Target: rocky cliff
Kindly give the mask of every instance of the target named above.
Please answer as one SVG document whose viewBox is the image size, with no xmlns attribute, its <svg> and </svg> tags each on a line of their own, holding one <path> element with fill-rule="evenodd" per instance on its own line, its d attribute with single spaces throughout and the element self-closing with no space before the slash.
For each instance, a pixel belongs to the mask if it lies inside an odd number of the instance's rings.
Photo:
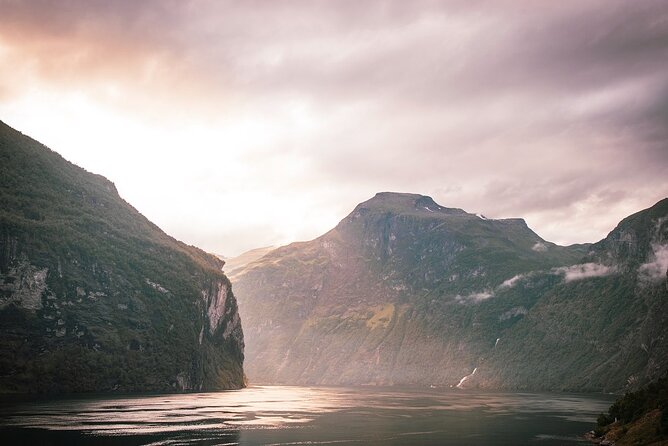
<svg viewBox="0 0 668 446">
<path fill-rule="evenodd" d="M 120 198 L 113 184 L 101 176 L 92 174 L 68 162 L 51 150 L 0 122 L 0 345 L 0 392 L 35 393 L 39 392 L 180 391 L 238 388 L 243 386 L 243 335 L 235 298 L 229 281 L 222 271 L 223 261 L 171 238 Z"/>
<path fill-rule="evenodd" d="M 251 382 L 303 384 L 341 384 L 420 385 L 531 389 L 617 390 L 629 384 L 643 381 L 666 369 L 664 307 L 667 297 L 664 260 L 666 201 L 625 221 L 607 239 L 594 245 L 559 246 L 541 239 L 520 219 L 495 220 L 438 205 L 429 197 L 410 194 L 381 193 L 359 206 L 330 232 L 310 242 L 296 243 L 277 249 L 236 271 L 232 277 L 247 327 L 247 371 Z M 626 352 L 610 363 L 611 354 L 623 343 Z"/>
</svg>

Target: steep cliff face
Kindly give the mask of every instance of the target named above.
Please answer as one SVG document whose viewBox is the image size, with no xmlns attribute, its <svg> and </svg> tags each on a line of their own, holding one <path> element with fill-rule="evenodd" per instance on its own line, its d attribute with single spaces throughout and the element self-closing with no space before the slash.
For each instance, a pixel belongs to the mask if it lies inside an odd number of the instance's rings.
<svg viewBox="0 0 668 446">
<path fill-rule="evenodd" d="M 477 366 L 480 356 L 491 350 L 500 333 L 520 320 L 538 300 L 540 289 L 558 280 L 557 276 L 546 276 L 531 293 L 521 293 L 504 283 L 519 275 L 538 268 L 549 269 L 574 262 L 586 252 L 586 247 L 563 248 L 542 240 L 521 219 L 495 220 L 440 206 L 428 197 L 410 194 L 382 193 L 361 204 L 333 230 L 313 241 L 293 244 L 273 251 L 232 277 L 247 326 L 247 371 L 252 382 L 339 384 L 412 384 L 449 386 L 457 383 Z"/>
<path fill-rule="evenodd" d="M 239 388 L 245 384 L 242 366 L 244 342 L 236 301 L 229 281 L 222 272 L 223 262 L 194 247 L 185 245 L 168 236 L 119 197 L 113 184 L 103 177 L 86 172 L 40 144 L 0 123 L 0 344 L 0 392 L 158 391 Z"/>
</svg>

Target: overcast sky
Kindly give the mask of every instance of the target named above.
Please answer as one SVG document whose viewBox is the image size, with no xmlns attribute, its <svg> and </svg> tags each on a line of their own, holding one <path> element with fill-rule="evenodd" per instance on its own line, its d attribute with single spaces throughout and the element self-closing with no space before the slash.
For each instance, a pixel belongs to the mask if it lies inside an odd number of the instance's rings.
<svg viewBox="0 0 668 446">
<path fill-rule="evenodd" d="M 0 120 L 43 142 L 69 160 L 114 182 L 123 197 L 171 235 L 209 251 L 232 256 L 250 248 L 310 239 L 330 229 L 356 205 L 380 191 L 414 192 L 432 196 L 439 204 L 496 217 L 523 217 L 542 238 L 562 244 L 600 240 L 624 217 L 668 196 L 668 2 L 635 0 L 397 1 L 344 0 L 256 1 L 126 1 L 70 0 L 36 1 L 0 0 Z"/>
</svg>

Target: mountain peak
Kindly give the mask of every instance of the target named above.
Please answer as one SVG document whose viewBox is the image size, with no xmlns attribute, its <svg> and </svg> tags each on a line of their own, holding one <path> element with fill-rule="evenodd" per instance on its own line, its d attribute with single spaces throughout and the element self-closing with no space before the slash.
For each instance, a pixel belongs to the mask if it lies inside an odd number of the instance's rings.
<svg viewBox="0 0 668 446">
<path fill-rule="evenodd" d="M 359 211 L 363 209 L 379 211 L 400 212 L 417 212 L 463 215 L 468 214 L 464 211 L 456 208 L 446 208 L 436 203 L 431 197 L 419 194 L 409 193 L 387 192 L 379 192 L 372 198 L 358 205 L 355 210 Z"/>
</svg>

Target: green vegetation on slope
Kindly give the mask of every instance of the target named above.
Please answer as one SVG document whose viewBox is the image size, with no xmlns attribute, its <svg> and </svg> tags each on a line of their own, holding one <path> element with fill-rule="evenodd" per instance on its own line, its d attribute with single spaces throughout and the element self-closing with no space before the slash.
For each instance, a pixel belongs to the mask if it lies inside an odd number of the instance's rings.
<svg viewBox="0 0 668 446">
<path fill-rule="evenodd" d="M 542 240 L 521 219 L 489 220 L 459 210 L 441 207 L 428 197 L 411 194 L 382 193 L 361 204 L 333 230 L 313 241 L 293 244 L 275 250 L 249 265 L 234 277 L 235 289 L 240 298 L 248 338 L 247 367 L 250 379 L 259 382 L 335 384 L 398 384 L 450 386 L 456 384 L 494 350 L 496 340 L 525 316 L 540 298 L 544 290 L 563 278 L 553 274 L 536 275 L 529 286 L 501 286 L 505 281 L 522 274 L 574 263 L 585 254 L 585 246 L 563 248 Z"/>
<path fill-rule="evenodd" d="M 625 394 L 610 407 L 608 413 L 601 414 L 598 419 L 597 435 L 618 446 L 634 445 L 636 446 L 668 443 L 668 375 L 650 384 L 635 392 Z"/>
<path fill-rule="evenodd" d="M 668 243 L 668 199 L 625 219 L 606 239 L 594 245 L 557 246 L 540 238 L 520 219 L 493 220 L 438 205 L 431 198 L 413 194 L 381 193 L 359 205 L 333 229 L 317 239 L 277 248 L 235 273 L 234 284 L 247 325 L 247 371 L 252 382 L 304 384 L 387 384 L 453 386 L 476 370 L 463 384 L 467 387 L 537 390 L 620 391 L 654 380 L 668 367 L 668 293 L 663 253 Z"/>
<path fill-rule="evenodd" d="M 537 377 L 548 389 L 616 392 L 634 388 L 657 379 L 668 370 L 668 344 L 662 340 L 668 339 L 668 289 L 666 285 L 666 266 L 661 263 L 661 253 L 668 241 L 668 200 L 662 200 L 650 208 L 625 219 L 603 240 L 593 245 L 582 261 L 599 267 L 571 281 L 561 281 L 543 291 L 539 301 L 514 329 L 506 332 L 501 342 L 480 371 L 480 379 L 486 379 L 492 386 L 510 382 L 513 388 L 526 389 L 535 387 Z"/>
<path fill-rule="evenodd" d="M 113 184 L 101 176 L 89 173 L 65 160 L 56 153 L 0 123 L 0 340 L 4 348 L 0 352 L 0 392 L 38 392 L 179 390 L 233 388 L 243 386 L 243 338 L 235 301 L 229 282 L 221 271 L 222 262 L 194 247 L 185 245 L 168 236 L 119 197 Z"/>
</svg>

